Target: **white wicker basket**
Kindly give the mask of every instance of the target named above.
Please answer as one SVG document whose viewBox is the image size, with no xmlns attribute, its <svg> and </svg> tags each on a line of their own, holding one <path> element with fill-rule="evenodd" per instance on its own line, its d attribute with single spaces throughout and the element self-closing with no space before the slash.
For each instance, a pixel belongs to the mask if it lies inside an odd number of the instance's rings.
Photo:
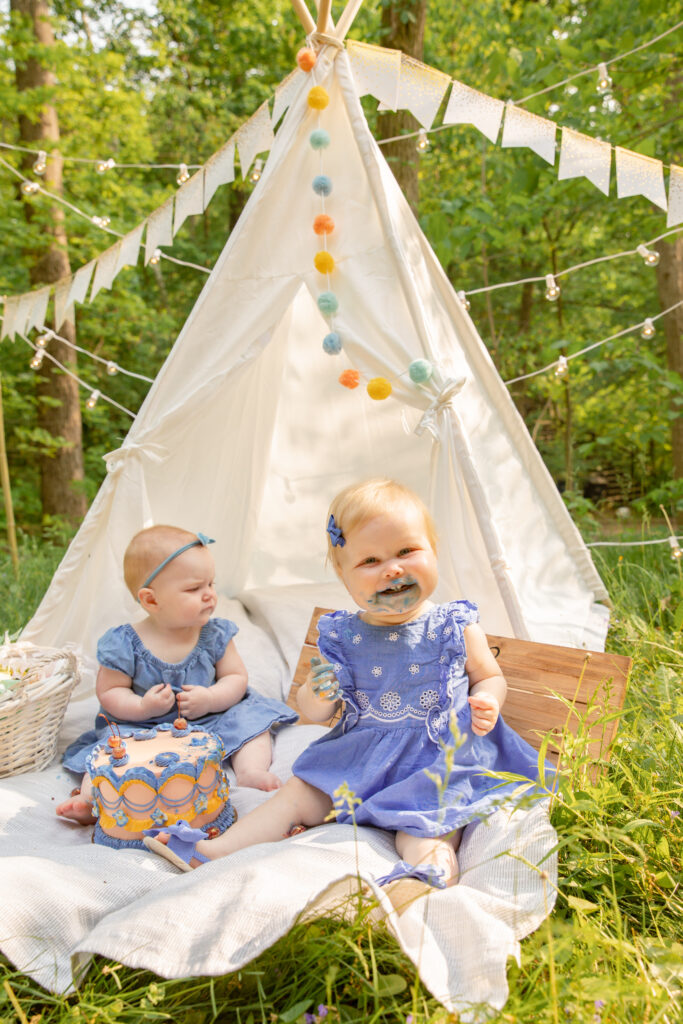
<svg viewBox="0 0 683 1024">
<path fill-rule="evenodd" d="M 41 648 L 25 642 L 0 644 L 0 665 L 22 673 L 21 679 L 9 691 L 0 693 L 0 778 L 46 767 L 54 757 L 59 731 L 72 690 L 79 680 L 78 659 L 72 651 Z"/>
</svg>

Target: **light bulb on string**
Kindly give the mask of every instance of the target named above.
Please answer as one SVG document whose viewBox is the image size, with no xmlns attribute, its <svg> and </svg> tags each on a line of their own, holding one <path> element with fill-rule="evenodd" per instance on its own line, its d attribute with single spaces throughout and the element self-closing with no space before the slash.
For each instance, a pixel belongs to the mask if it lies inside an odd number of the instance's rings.
<svg viewBox="0 0 683 1024">
<path fill-rule="evenodd" d="M 651 318 L 646 318 L 643 323 L 640 334 L 642 338 L 646 339 L 650 339 L 655 335 L 656 331 L 653 322 Z"/>
<path fill-rule="evenodd" d="M 558 360 L 554 373 L 555 377 L 560 378 L 566 377 L 569 371 L 567 356 L 561 355 Z"/>
<path fill-rule="evenodd" d="M 464 290 L 457 291 L 457 296 L 466 311 L 469 311 L 471 305 L 469 300 Z"/>
<path fill-rule="evenodd" d="M 418 140 L 416 146 L 417 151 L 420 153 L 424 152 L 429 149 L 430 145 L 426 130 L 422 128 L 418 133 Z"/>
<path fill-rule="evenodd" d="M 599 95 L 606 95 L 612 87 L 613 83 L 612 79 L 609 74 L 605 63 L 600 63 L 598 66 L 598 79 L 596 88 Z"/>
<path fill-rule="evenodd" d="M 176 179 L 177 184 L 181 185 L 190 179 L 190 175 L 189 170 L 187 164 L 181 163 Z"/>
<path fill-rule="evenodd" d="M 34 172 L 39 175 L 43 175 L 45 173 L 47 164 L 47 155 L 45 151 L 40 150 L 36 159 L 32 166 Z"/>
<path fill-rule="evenodd" d="M 96 164 L 96 169 L 99 174 L 104 174 L 108 170 L 112 169 L 116 166 L 115 161 L 111 158 L 104 160 L 98 160 Z"/>
<path fill-rule="evenodd" d="M 676 561 L 680 560 L 683 556 L 683 551 L 680 546 L 677 536 L 672 535 L 668 539 L 669 544 L 671 549 L 671 558 Z"/>
<path fill-rule="evenodd" d="M 44 350 L 41 349 L 36 351 L 30 361 L 30 367 L 35 370 L 38 370 L 41 366 L 43 361 L 44 355 Z"/>
<path fill-rule="evenodd" d="M 53 331 L 48 331 L 36 338 L 35 343 L 38 348 L 43 349 L 46 347 L 49 341 L 53 336 Z"/>
<path fill-rule="evenodd" d="M 104 229 L 109 226 L 111 222 L 109 216 L 101 216 L 95 215 L 91 217 L 92 223 L 96 226 L 100 228 Z"/>
<path fill-rule="evenodd" d="M 24 180 L 21 185 L 21 190 L 24 195 L 32 195 L 36 193 L 40 190 L 40 185 L 36 182 L 28 180 Z"/>
<path fill-rule="evenodd" d="M 264 164 L 262 159 L 258 158 L 255 161 L 253 168 L 249 176 L 249 180 L 254 184 L 259 181 L 261 177 Z"/>
<path fill-rule="evenodd" d="M 655 267 L 659 264 L 660 258 L 660 253 L 654 250 L 650 250 L 643 244 L 637 246 L 636 253 L 642 257 L 646 265 Z"/>
<path fill-rule="evenodd" d="M 100 390 L 94 389 L 91 393 L 86 401 L 86 407 L 89 409 L 94 409 L 101 395 Z"/>
<path fill-rule="evenodd" d="M 159 248 L 155 248 L 152 255 L 149 260 L 149 264 L 155 265 L 159 263 L 163 254 Z"/>
<path fill-rule="evenodd" d="M 113 361 L 108 361 L 106 365 L 106 370 L 108 375 L 113 376 L 119 372 L 119 368 L 117 364 Z"/>
<path fill-rule="evenodd" d="M 551 273 L 545 276 L 546 287 L 545 298 L 549 301 L 556 301 L 559 297 L 561 290 L 554 277 Z"/>
</svg>

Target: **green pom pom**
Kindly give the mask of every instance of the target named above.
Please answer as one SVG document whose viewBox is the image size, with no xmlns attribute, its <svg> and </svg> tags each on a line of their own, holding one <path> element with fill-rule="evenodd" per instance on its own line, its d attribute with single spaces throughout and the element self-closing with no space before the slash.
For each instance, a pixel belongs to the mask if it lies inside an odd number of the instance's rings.
<svg viewBox="0 0 683 1024">
<path fill-rule="evenodd" d="M 329 133 L 323 129 L 316 129 L 309 135 L 309 143 L 314 150 L 319 150 L 327 148 L 331 141 Z"/>
<path fill-rule="evenodd" d="M 416 384 L 424 383 L 429 380 L 433 372 L 433 366 L 428 360 L 420 359 L 416 359 L 410 365 L 408 370 L 411 381 Z"/>
<path fill-rule="evenodd" d="M 328 315 L 335 313 L 338 309 L 339 304 L 336 295 L 332 292 L 327 291 L 322 293 L 318 296 L 317 303 L 318 307 L 323 314 Z"/>
</svg>

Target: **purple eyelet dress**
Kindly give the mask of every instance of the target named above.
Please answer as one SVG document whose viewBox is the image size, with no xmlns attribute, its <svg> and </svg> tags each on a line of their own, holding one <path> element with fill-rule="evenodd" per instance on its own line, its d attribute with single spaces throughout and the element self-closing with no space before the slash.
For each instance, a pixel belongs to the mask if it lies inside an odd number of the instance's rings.
<svg viewBox="0 0 683 1024">
<path fill-rule="evenodd" d="M 536 783 L 538 779 L 538 753 L 499 717 L 493 731 L 482 737 L 472 734 L 464 632 L 464 628 L 479 619 L 477 607 L 465 600 L 435 606 L 416 620 L 396 626 L 374 626 L 363 621 L 358 615 L 341 610 L 322 617 L 318 623 L 320 652 L 333 666 L 345 704 L 341 720 L 330 732 L 309 746 L 294 763 L 293 774 L 334 798 L 335 791 L 344 783 L 361 802 L 351 813 L 348 806 L 337 812 L 337 822 L 369 825 L 422 837 L 439 837 L 492 813 L 521 784 L 488 777 L 485 772 L 510 772 Z M 546 795 L 553 778 L 551 765 L 545 764 L 545 786 L 534 789 L 535 796 Z M 455 744 L 451 718 L 460 734 L 462 745 Z M 453 765 L 447 767 L 447 751 L 453 751 Z"/>
<path fill-rule="evenodd" d="M 161 683 L 169 683 L 175 693 L 180 693 L 183 684 L 210 687 L 216 680 L 215 667 L 239 629 L 231 620 L 215 618 L 202 627 L 197 645 L 180 663 L 166 663 L 147 649 L 132 626 L 128 623 L 108 630 L 99 640 L 96 658 L 101 665 L 121 672 L 131 677 L 133 692 L 142 696 L 152 687 Z M 262 696 L 248 689 L 241 701 L 223 712 L 213 713 L 191 720 L 191 724 L 219 736 L 225 745 L 226 757 L 234 753 L 250 740 L 279 724 L 292 724 L 299 716 L 281 701 Z M 64 767 L 82 775 L 86 770 L 86 757 L 112 733 L 101 708 L 95 720 L 95 728 L 83 734 L 68 747 L 63 758 Z M 172 722 L 179 716 L 175 707 L 164 715 L 133 723 L 107 715 L 110 721 L 136 730 L 150 728 L 165 722 Z"/>
</svg>

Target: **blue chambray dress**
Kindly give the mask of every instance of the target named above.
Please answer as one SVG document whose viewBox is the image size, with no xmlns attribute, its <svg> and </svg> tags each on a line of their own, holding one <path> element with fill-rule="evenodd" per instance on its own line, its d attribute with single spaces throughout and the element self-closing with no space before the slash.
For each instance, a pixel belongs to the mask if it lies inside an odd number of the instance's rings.
<svg viewBox="0 0 683 1024">
<path fill-rule="evenodd" d="M 340 610 L 320 618 L 318 646 L 323 656 L 333 664 L 345 705 L 341 720 L 329 733 L 309 746 L 294 763 L 293 774 L 334 798 L 334 792 L 344 782 L 361 802 L 354 810 L 355 822 L 424 837 L 441 836 L 492 813 L 521 783 L 505 783 L 483 775 L 484 771 L 511 772 L 537 782 L 537 752 L 499 717 L 493 731 L 482 737 L 472 734 L 464 632 L 466 626 L 479 620 L 477 607 L 465 600 L 435 606 L 416 620 L 397 626 L 374 626 L 363 621 L 359 615 Z M 447 769 L 446 750 L 454 746 L 451 711 L 464 742 L 454 751 L 452 768 Z M 337 813 L 337 822 L 352 821 L 348 808 Z M 552 765 L 547 765 L 546 784 L 551 785 Z"/>
<path fill-rule="evenodd" d="M 180 692 L 183 684 L 209 686 L 216 681 L 215 667 L 239 629 L 230 619 L 210 619 L 202 628 L 197 645 L 180 663 L 166 663 L 148 650 L 132 626 L 128 623 L 108 630 L 99 640 L 96 659 L 102 666 L 122 672 L 131 677 L 133 692 L 141 696 L 158 683 L 169 683 L 175 693 Z M 224 712 L 213 713 L 191 720 L 191 724 L 218 735 L 225 745 L 226 757 L 234 753 L 250 740 L 278 724 L 289 724 L 297 721 L 298 715 L 281 701 L 262 696 L 248 689 L 241 701 Z M 86 772 L 86 758 L 95 747 L 110 735 L 111 731 L 100 709 L 95 722 L 95 728 L 83 734 L 65 750 L 63 765 L 74 773 Z M 173 708 L 166 714 L 140 722 L 131 723 L 106 715 L 111 721 L 138 729 L 149 728 L 164 722 L 173 722 L 178 716 L 177 708 Z"/>
</svg>

